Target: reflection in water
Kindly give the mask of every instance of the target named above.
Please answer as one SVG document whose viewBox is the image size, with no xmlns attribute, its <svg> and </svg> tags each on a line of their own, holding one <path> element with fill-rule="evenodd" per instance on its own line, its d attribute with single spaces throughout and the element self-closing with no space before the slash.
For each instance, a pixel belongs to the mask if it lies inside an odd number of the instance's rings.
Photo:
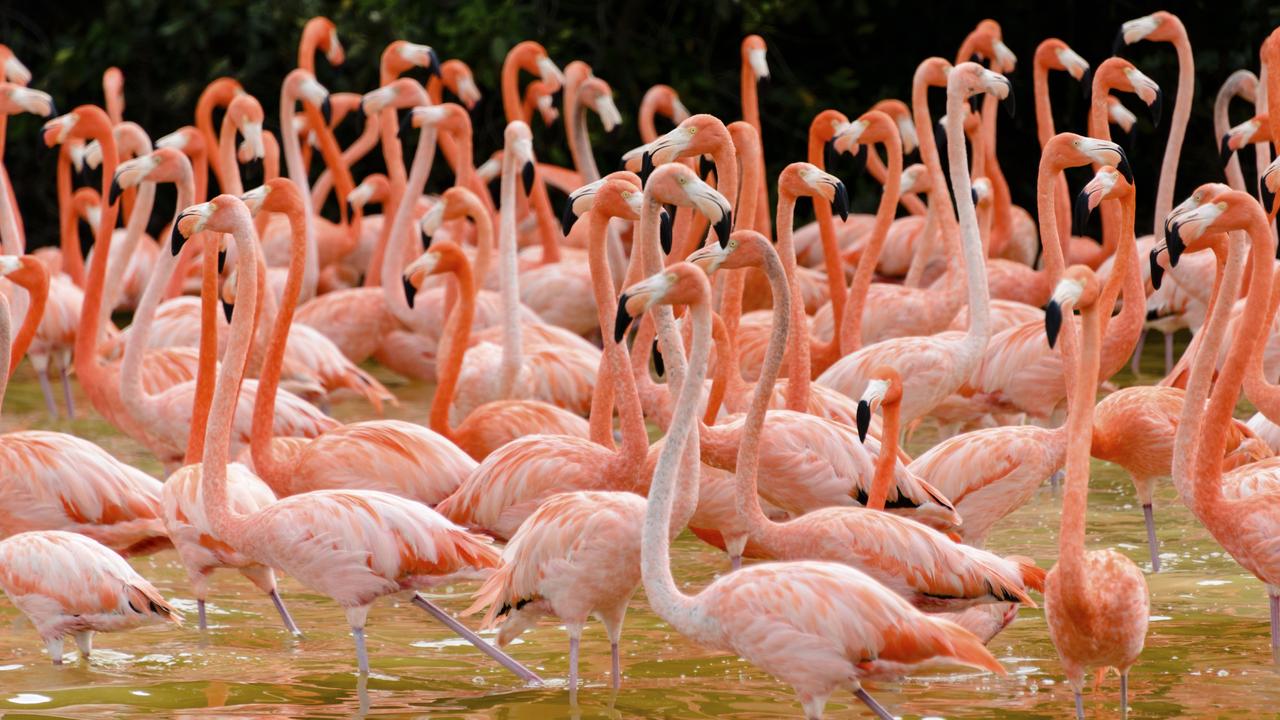
<svg viewBox="0 0 1280 720">
<path fill-rule="evenodd" d="M 211 630 L 148 628 L 131 633 L 100 635 L 92 662 L 51 667 L 34 631 L 7 601 L 0 606 L 0 713 L 36 713 L 48 717 L 137 717 L 200 712 L 201 717 L 375 717 L 380 715 L 465 718 L 658 717 L 750 719 L 800 715 L 791 690 L 736 658 L 710 654 L 685 641 L 649 612 L 641 591 L 633 602 L 623 637 L 623 689 L 609 689 L 609 644 L 599 625 L 589 625 L 582 642 L 582 688 L 573 707 L 563 682 L 567 669 L 562 630 L 546 622 L 509 647 L 512 655 L 549 681 L 546 688 L 521 687 L 512 676 L 402 599 L 381 601 L 367 629 L 373 675 L 362 681 L 355 676 L 349 631 L 339 607 L 284 578 L 280 589 L 306 636 L 295 641 L 280 629 L 270 603 L 240 575 L 223 571 L 215 575 L 209 607 Z M 1272 716 L 1280 705 L 1280 686 L 1269 648 L 1267 598 L 1262 584 L 1235 564 L 1177 501 L 1167 480 L 1156 495 L 1164 572 L 1149 577 L 1153 615 L 1146 650 L 1131 675 L 1131 717 Z M 1014 625 L 991 643 L 992 652 L 1010 669 L 1007 679 L 969 673 L 943 673 L 872 686 L 878 699 L 899 717 L 1037 718 L 1066 716 L 1072 703 L 1039 609 L 1023 609 Z M 1088 546 L 1118 548 L 1145 569 L 1147 562 L 1141 511 L 1122 471 L 1096 462 L 1091 486 Z M 35 379 L 24 365 L 6 397 L 3 430 L 50 427 L 91 438 L 127 462 L 158 475 L 160 466 L 139 447 L 95 418 L 48 425 Z M 992 535 L 987 546 L 999 552 L 1031 555 L 1047 568 L 1055 557 L 1060 499 L 1045 486 L 1027 507 L 1011 516 Z M 691 593 L 728 569 L 724 556 L 686 534 L 673 547 L 675 574 Z M 195 606 L 174 552 L 133 560 L 134 567 L 187 610 Z M 373 372 L 403 401 L 387 415 L 424 422 L 431 388 L 404 384 L 377 369 Z M 1098 693 L 1085 693 L 1088 716 L 1118 717 L 1117 681 L 1113 674 Z M 474 584 L 440 588 L 429 598 L 455 614 L 468 605 Z M 861 717 L 850 696 L 836 696 L 828 707 L 831 717 Z M 344 420 L 368 417 L 364 404 L 339 402 L 334 413 Z M 1154 374 L 1159 364 L 1156 347 L 1145 370 Z"/>
</svg>

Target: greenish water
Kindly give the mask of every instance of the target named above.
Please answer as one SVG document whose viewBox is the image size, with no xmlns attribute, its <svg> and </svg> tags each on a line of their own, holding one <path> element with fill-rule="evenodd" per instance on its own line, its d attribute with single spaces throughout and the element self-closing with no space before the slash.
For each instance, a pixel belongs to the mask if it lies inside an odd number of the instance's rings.
<svg viewBox="0 0 1280 720">
<path fill-rule="evenodd" d="M 736 658 L 708 653 L 680 637 L 649 611 L 641 591 L 632 603 L 623 638 L 623 688 L 615 693 L 608 688 L 609 645 L 599 624 L 589 625 L 581 648 L 584 686 L 574 709 L 565 690 L 567 640 L 563 630 L 549 620 L 510 647 L 512 654 L 551 681 L 546 688 L 526 688 L 409 604 L 386 599 L 376 604 L 367 627 L 373 674 L 364 684 L 354 674 L 354 651 L 341 610 L 285 577 L 280 590 L 306 636 L 296 642 L 282 632 L 270 603 L 237 574 L 215 574 L 210 611 L 211 631 L 203 636 L 192 627 L 158 628 L 99 636 L 92 662 L 51 667 L 32 628 L 8 602 L 0 603 L 0 712 L 6 717 L 127 717 L 193 715 L 236 718 L 369 716 L 453 718 L 656 717 L 753 719 L 801 715 L 789 689 Z M 1149 578 L 1153 617 L 1143 657 L 1130 675 L 1131 717 L 1275 717 L 1280 704 L 1280 680 L 1268 648 L 1267 603 L 1263 585 L 1233 562 L 1177 502 L 1167 481 L 1158 494 L 1157 517 L 1166 570 Z M 969 673 L 934 674 L 867 686 L 899 717 L 998 718 L 1068 718 L 1071 699 L 1039 609 L 1023 609 L 1015 624 L 991 642 L 990 648 L 1009 670 L 1007 679 Z M 1146 568 L 1147 558 L 1141 514 L 1126 477 L 1117 468 L 1095 462 L 1090 503 L 1088 546 L 1117 548 Z M 24 367 L 5 402 L 5 431 L 46 426 L 91 437 L 125 460 L 154 473 L 160 468 L 142 449 L 97 420 L 48 424 L 35 382 Z M 1046 568 L 1054 560 L 1060 500 L 1046 486 L 1029 505 L 1007 519 L 989 540 L 994 551 L 1032 555 Z M 728 568 L 724 557 L 686 534 L 674 545 L 674 574 L 692 593 Z M 174 552 L 135 560 L 133 565 L 194 618 L 194 604 Z M 392 387 L 402 402 L 387 415 L 424 421 L 431 388 L 399 383 Z M 1114 675 L 1085 696 L 1089 717 L 1119 717 L 1118 682 Z M 457 586 L 433 597 L 455 613 L 467 606 L 473 586 Z M 832 698 L 829 717 L 865 717 L 848 695 Z M 369 416 L 366 405 L 346 400 L 333 409 L 344 420 Z M 1150 383 L 1158 369 L 1159 347 L 1150 347 L 1144 367 Z M 377 373 L 391 387 L 394 378 Z"/>
</svg>

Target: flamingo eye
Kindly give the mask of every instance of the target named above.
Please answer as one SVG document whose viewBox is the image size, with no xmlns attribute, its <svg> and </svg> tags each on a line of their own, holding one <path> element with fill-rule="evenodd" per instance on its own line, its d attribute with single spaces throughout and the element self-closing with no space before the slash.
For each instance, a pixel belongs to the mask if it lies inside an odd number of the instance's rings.
<svg viewBox="0 0 1280 720">
<path fill-rule="evenodd" d="M 692 126 L 688 128 L 688 135 L 692 135 L 696 134 L 697 130 L 697 128 L 698 127 Z"/>
<path fill-rule="evenodd" d="M 677 179 L 678 184 L 683 185 L 687 184 L 687 179 L 682 177 Z"/>
</svg>

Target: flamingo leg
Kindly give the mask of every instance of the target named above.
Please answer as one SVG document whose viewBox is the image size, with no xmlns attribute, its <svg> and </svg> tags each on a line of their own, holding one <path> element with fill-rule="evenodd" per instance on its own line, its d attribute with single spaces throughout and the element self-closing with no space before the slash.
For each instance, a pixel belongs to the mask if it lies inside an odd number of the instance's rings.
<svg viewBox="0 0 1280 720">
<path fill-rule="evenodd" d="M 80 631 L 73 634 L 74 639 L 81 655 L 81 659 L 86 661 L 90 658 L 92 651 L 92 631 Z"/>
<path fill-rule="evenodd" d="M 571 703 L 576 703 L 578 684 L 578 672 L 580 641 L 580 629 L 576 628 L 570 628 L 569 671 L 569 676 L 568 683 Z"/>
<path fill-rule="evenodd" d="M 67 410 L 68 419 L 75 420 L 75 409 L 69 377 L 69 369 L 66 363 L 60 369 L 61 378 L 64 400 Z"/>
<path fill-rule="evenodd" d="M 52 420 L 57 420 L 59 415 L 54 398 L 46 366 L 38 367 L 36 371 L 40 386 L 46 405 L 47 412 Z"/>
<path fill-rule="evenodd" d="M 51 660 L 54 665 L 61 665 L 63 662 L 63 638 L 60 636 L 47 640 L 46 645 Z"/>
<path fill-rule="evenodd" d="M 1121 707 L 1121 719 L 1125 720 L 1127 717 L 1128 706 L 1127 701 L 1127 670 L 1121 673 L 1120 685 Z"/>
<path fill-rule="evenodd" d="M 620 659 L 620 649 L 618 641 L 611 642 L 611 669 L 612 681 L 611 685 L 614 690 L 620 689 L 621 682 Z"/>
<path fill-rule="evenodd" d="M 1076 716 L 1077 720 L 1085 720 L 1083 701 L 1082 693 L 1077 689 L 1074 693 Z"/>
<path fill-rule="evenodd" d="M 742 565 L 742 556 L 735 554 L 730 556 L 731 564 L 731 569 L 735 571 L 740 569 Z"/>
<path fill-rule="evenodd" d="M 890 713 L 882 706 L 863 688 L 859 687 L 855 692 L 855 696 L 869 708 L 876 716 L 882 720 L 894 720 L 894 716 Z"/>
<path fill-rule="evenodd" d="M 1140 368 L 1142 355 L 1146 337 L 1149 330 L 1144 327 L 1139 334 L 1131 360 L 1130 368 L 1133 375 L 1136 377 L 1140 376 L 1141 371 Z"/>
<path fill-rule="evenodd" d="M 1164 333 L 1164 348 L 1165 370 L 1165 375 L 1168 375 L 1174 365 L 1174 333 Z"/>
<path fill-rule="evenodd" d="M 369 672 L 369 663 L 363 627 L 358 627 L 352 626 L 352 633 L 355 643 L 357 657 L 358 669 L 360 676 L 367 676 Z"/>
<path fill-rule="evenodd" d="M 541 678 L 514 659 L 498 648 L 485 641 L 437 606 L 419 594 L 415 594 L 412 603 L 423 610 L 517 676 L 528 682 L 542 684 Z"/>
<path fill-rule="evenodd" d="M 277 590 L 273 588 L 269 594 L 277 611 L 281 617 L 285 627 L 288 632 L 295 637 L 301 637 L 302 633 L 296 625 L 289 612 L 285 606 Z"/>
<path fill-rule="evenodd" d="M 1272 594 L 1269 597 L 1270 605 L 1271 645 L 1274 655 L 1280 656 L 1280 595 Z"/>
<path fill-rule="evenodd" d="M 206 603 L 204 598 L 197 599 L 198 617 L 198 626 L 200 631 L 206 631 L 208 628 L 207 622 Z"/>
<path fill-rule="evenodd" d="M 1056 496 L 1065 475 L 1064 470 L 1060 469 L 1052 474 L 1049 480 L 1052 493 Z"/>
<path fill-rule="evenodd" d="M 1146 526 L 1149 549 L 1152 568 L 1152 572 L 1156 573 L 1160 572 L 1159 545 L 1156 535 L 1154 523 L 1153 506 L 1150 504 L 1143 504 L 1143 509 L 1144 519 Z"/>
</svg>

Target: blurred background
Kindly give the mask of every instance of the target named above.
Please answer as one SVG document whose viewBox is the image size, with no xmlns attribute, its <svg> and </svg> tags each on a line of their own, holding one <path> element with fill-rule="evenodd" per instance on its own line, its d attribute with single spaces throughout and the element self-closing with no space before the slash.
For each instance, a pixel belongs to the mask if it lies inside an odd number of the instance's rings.
<svg viewBox="0 0 1280 720">
<path fill-rule="evenodd" d="M 1224 79 L 1237 68 L 1257 69 L 1259 44 L 1280 21 L 1280 3 L 1257 0 L 1170 2 L 943 2 L 846 0 L 692 1 L 615 0 L 603 3 L 566 0 L 433 0 L 427 3 L 374 0 L 248 2 L 235 0 L 44 2 L 0 2 L 0 37 L 34 73 L 32 86 L 51 93 L 61 112 L 83 103 L 102 103 L 102 71 L 113 64 L 125 72 L 126 118 L 140 123 L 155 138 L 192 121 L 195 100 L 207 82 L 221 75 L 234 76 L 263 103 L 269 121 L 278 114 L 279 83 L 295 64 L 300 33 L 307 18 L 322 13 L 336 22 L 348 59 L 336 69 L 319 60 L 319 81 L 332 91 L 364 92 L 376 86 L 378 57 L 387 43 L 400 38 L 433 46 L 442 59 L 459 58 L 470 64 L 485 99 L 473 111 L 477 162 L 499 147 L 503 122 L 498 80 L 502 61 L 509 47 L 526 38 L 541 41 L 559 66 L 580 58 L 611 84 L 625 122 L 606 135 L 592 114 L 588 121 L 601 170 L 614 169 L 621 153 L 639 144 L 634 114 L 645 89 L 658 82 L 672 85 L 692 112 L 710 112 L 728 121 L 739 117 L 739 42 L 746 33 L 759 33 L 766 39 L 772 79 L 760 87 L 764 147 L 772 178 L 788 162 L 804 159 L 807 128 L 815 113 L 830 106 L 855 117 L 882 98 L 908 99 L 913 71 L 921 59 L 934 54 L 953 60 L 961 40 L 982 18 L 995 18 L 1020 62 L 1012 76 L 1019 104 L 1016 118 L 999 120 L 999 155 L 1016 204 L 1034 209 L 1034 181 L 1039 152 L 1033 115 L 1031 65 L 1034 49 L 1045 37 L 1060 37 L 1094 66 L 1109 55 L 1120 23 L 1162 8 L 1179 15 L 1191 36 L 1196 66 L 1196 94 L 1178 177 L 1178 199 L 1199 183 L 1223 178 L 1211 121 L 1212 101 Z M 1122 52 L 1165 90 L 1164 121 L 1153 129 L 1148 111 L 1131 95 L 1122 99 L 1140 118 L 1129 150 L 1139 189 L 1138 234 L 1149 232 L 1157 175 L 1176 91 L 1177 59 L 1170 44 L 1142 42 Z M 39 119 L 23 115 L 11 121 L 5 161 L 16 187 L 32 247 L 56 242 L 55 155 L 38 141 Z M 1084 102 L 1079 84 L 1056 72 L 1050 81 L 1057 129 L 1084 132 Z M 535 128 L 539 159 L 569 166 L 563 123 Z M 854 179 L 854 163 L 846 158 L 832 171 L 850 181 L 855 210 L 871 211 L 880 192 L 869 178 Z M 344 146 L 359 132 L 361 119 L 351 117 L 338 129 Z M 381 168 L 378 152 L 355 168 L 356 179 Z M 168 219 L 170 199 L 157 200 L 156 228 Z M 447 172 L 436 172 L 429 189 L 451 182 Z M 1252 177 L 1252 150 L 1244 151 L 1245 177 Z M 1231 122 L 1244 121 L 1249 111 L 1236 106 Z M 941 91 L 935 91 L 934 118 L 942 112 Z M 1084 174 L 1071 176 L 1073 191 L 1086 181 Z"/>
</svg>

